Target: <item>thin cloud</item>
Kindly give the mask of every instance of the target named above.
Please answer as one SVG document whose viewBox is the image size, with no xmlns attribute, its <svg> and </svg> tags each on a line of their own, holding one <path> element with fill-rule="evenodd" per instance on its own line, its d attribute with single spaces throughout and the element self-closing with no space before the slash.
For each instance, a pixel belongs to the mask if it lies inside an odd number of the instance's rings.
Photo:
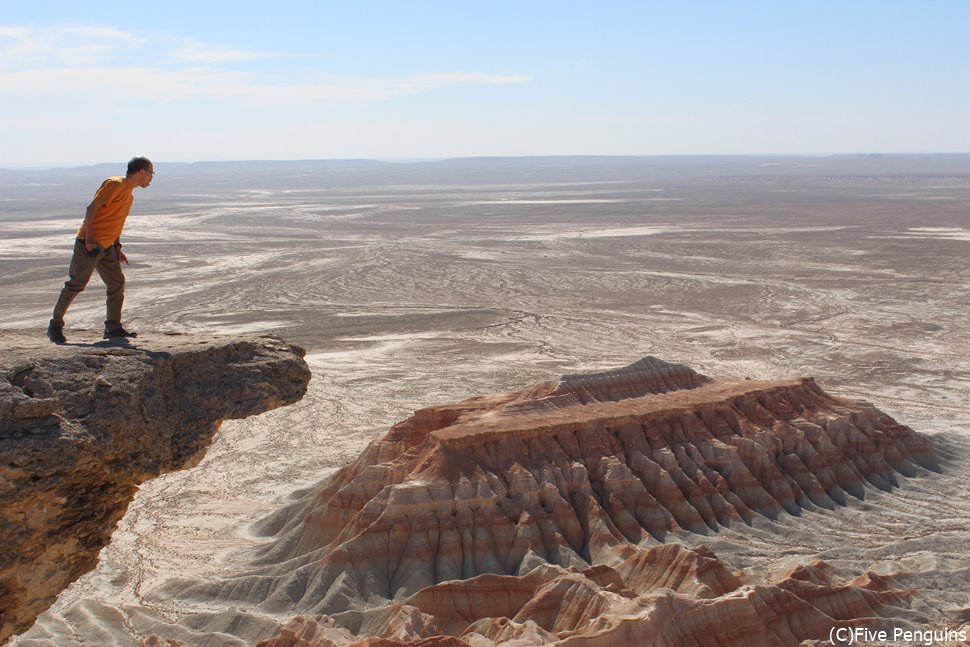
<svg viewBox="0 0 970 647">
<path fill-rule="evenodd" d="M 448 86 L 468 84 L 488 84 L 488 85 L 525 83 L 531 81 L 531 77 L 527 75 L 492 75 L 476 73 L 447 72 L 443 73 L 429 73 L 399 77 L 321 77 L 314 83 L 304 85 L 309 88 L 312 95 L 313 89 L 330 94 L 343 92 L 347 98 L 376 99 L 383 99 L 395 96 L 438 90 Z"/>
<path fill-rule="evenodd" d="M 529 75 L 438 72 L 399 76 L 345 76 L 329 74 L 306 75 L 298 79 L 288 79 L 247 70 L 244 63 L 258 59 L 279 58 L 285 55 L 240 50 L 204 42 L 183 40 L 171 49 L 135 34 L 104 26 L 70 26 L 39 28 L 0 25 L 0 94 L 18 98 L 16 103 L 28 103 L 31 97 L 50 102 L 52 98 L 70 101 L 70 97 L 87 95 L 92 87 L 124 87 L 122 98 L 144 99 L 166 102 L 197 98 L 240 100 L 257 105 L 281 105 L 302 103 L 367 102 L 385 100 L 396 96 L 434 91 L 448 86 L 476 84 L 481 85 L 516 84 L 532 81 Z M 150 65 L 131 63 L 137 61 L 153 61 Z"/>
<path fill-rule="evenodd" d="M 221 63 L 245 61 L 272 57 L 277 55 L 231 49 L 209 44 L 196 42 L 177 48 L 172 52 L 172 56 L 177 60 L 192 63 Z"/>
<path fill-rule="evenodd" d="M 123 96 L 135 99 L 171 100 L 233 93 L 226 90 L 243 83 L 243 77 L 239 73 L 215 72 L 200 68 L 192 68 L 180 70 L 166 70 L 135 66 L 90 66 L 78 68 L 61 66 L 22 71 L 0 72 L 0 87 L 12 94 L 42 98 L 51 95 L 76 95 L 94 87 L 107 87 L 116 85 L 124 88 Z"/>
<path fill-rule="evenodd" d="M 411 82 L 420 85 L 431 87 L 464 83 L 481 84 L 506 84 L 525 83 L 531 81 L 532 77 L 528 75 L 501 75 L 473 73 L 460 73 L 451 72 L 447 73 L 430 73 L 409 77 Z"/>
<path fill-rule="evenodd" d="M 529 82 L 531 77 L 524 75 L 493 75 L 458 73 L 433 73 L 404 77 L 365 77 L 323 76 L 299 82 L 272 81 L 239 71 L 231 71 L 195 66 L 174 69 L 137 66 L 89 66 L 80 68 L 60 66 L 18 71 L 0 71 L 0 95 L 7 93 L 22 98 L 32 96 L 40 98 L 86 92 L 88 88 L 115 85 L 125 88 L 124 96 L 134 99 L 149 99 L 162 102 L 196 98 L 225 99 L 242 99 L 254 104 L 278 105 L 296 103 L 367 102 L 385 100 L 398 96 L 432 91 L 459 84 L 504 84 Z"/>
<path fill-rule="evenodd" d="M 15 26 L 0 26 L 0 67 L 26 67 L 48 65 L 63 65 L 82 66 L 102 63 L 125 51 L 142 46 L 147 41 L 136 35 L 110 27 L 96 26 L 67 26 L 43 28 L 30 28 Z"/>
</svg>

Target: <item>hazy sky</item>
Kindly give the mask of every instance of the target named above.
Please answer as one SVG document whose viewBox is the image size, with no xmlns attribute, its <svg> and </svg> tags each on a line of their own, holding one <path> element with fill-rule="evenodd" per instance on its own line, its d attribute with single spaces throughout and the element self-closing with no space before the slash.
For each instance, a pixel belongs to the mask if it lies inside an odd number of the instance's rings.
<svg viewBox="0 0 970 647">
<path fill-rule="evenodd" d="M 333 158 L 420 158 L 486 155 L 933 152 L 970 151 L 970 0 L 777 0 L 507 1 L 208 1 L 154 0 L 147 2 L 0 0 L 0 166 L 67 165 L 123 160 L 140 153 L 159 161 Z"/>
</svg>

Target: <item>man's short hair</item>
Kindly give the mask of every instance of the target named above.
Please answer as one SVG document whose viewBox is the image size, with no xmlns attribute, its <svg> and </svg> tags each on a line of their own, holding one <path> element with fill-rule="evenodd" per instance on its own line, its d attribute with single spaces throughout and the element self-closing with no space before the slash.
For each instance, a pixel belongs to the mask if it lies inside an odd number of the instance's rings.
<svg viewBox="0 0 970 647">
<path fill-rule="evenodd" d="M 128 162 L 127 169 L 127 175 L 130 176 L 135 174 L 143 170 L 148 170 L 152 168 L 152 163 L 147 157 L 134 157 Z"/>
</svg>

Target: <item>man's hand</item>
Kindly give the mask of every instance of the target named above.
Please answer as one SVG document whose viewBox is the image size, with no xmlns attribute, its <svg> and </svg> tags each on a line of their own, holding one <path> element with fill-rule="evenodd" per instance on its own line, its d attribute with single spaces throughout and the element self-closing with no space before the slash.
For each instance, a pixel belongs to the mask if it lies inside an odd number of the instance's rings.
<svg viewBox="0 0 970 647">
<path fill-rule="evenodd" d="M 123 263 L 127 265 L 129 264 L 127 257 L 120 247 L 116 247 L 116 251 L 117 259 L 119 263 Z"/>
<path fill-rule="evenodd" d="M 85 249 L 89 252 L 93 250 L 97 247 L 97 243 L 91 238 L 89 237 L 85 239 Z"/>
</svg>

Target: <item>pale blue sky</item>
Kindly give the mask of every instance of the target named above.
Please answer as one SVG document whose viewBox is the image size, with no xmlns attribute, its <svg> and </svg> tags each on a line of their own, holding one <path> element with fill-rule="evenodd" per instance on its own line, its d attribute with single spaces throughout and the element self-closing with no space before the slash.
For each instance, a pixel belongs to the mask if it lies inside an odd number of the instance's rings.
<svg viewBox="0 0 970 647">
<path fill-rule="evenodd" d="M 970 152 L 970 1 L 765 0 L 761 1 L 517 1 L 275 2 L 100 2 L 0 0 L 0 167 L 87 164 L 145 154 L 158 161 L 337 158 L 422 158 L 487 155 Z"/>
</svg>

